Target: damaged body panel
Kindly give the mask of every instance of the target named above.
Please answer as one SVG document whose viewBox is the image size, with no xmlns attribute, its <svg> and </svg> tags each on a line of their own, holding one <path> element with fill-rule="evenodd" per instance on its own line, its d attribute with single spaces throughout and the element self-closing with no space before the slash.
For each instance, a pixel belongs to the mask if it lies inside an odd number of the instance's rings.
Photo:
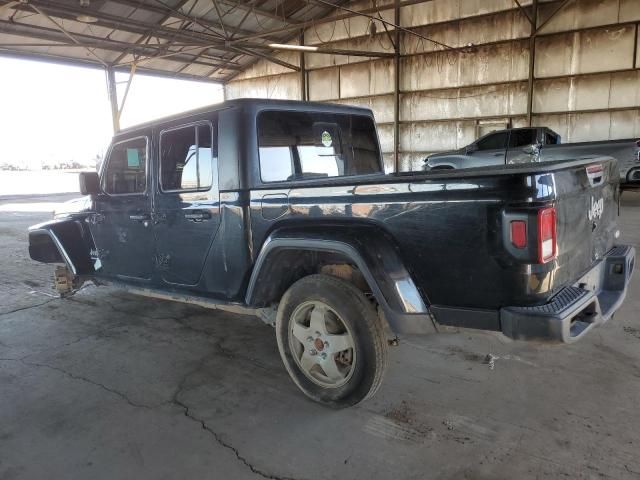
<svg viewBox="0 0 640 480">
<path fill-rule="evenodd" d="M 29 227 L 29 254 L 32 259 L 45 263 L 63 263 L 76 276 L 91 275 L 95 273 L 94 267 L 91 258 L 91 253 L 94 248 L 91 234 L 84 222 L 87 216 L 80 214 L 58 219 Z"/>
</svg>

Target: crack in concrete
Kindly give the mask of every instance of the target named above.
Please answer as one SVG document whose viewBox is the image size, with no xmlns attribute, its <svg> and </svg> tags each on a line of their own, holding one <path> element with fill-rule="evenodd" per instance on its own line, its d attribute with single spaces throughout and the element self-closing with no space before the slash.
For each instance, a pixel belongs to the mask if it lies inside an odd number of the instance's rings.
<svg viewBox="0 0 640 480">
<path fill-rule="evenodd" d="M 158 404 L 152 404 L 150 405 L 136 402 L 130 399 L 127 395 L 120 391 L 95 381 L 83 376 L 77 375 L 59 367 L 44 363 L 26 361 L 24 358 L 0 358 L 0 361 L 13 361 L 18 362 L 28 367 L 45 368 L 56 371 L 72 379 L 84 382 L 92 385 L 119 397 L 131 406 L 135 408 L 154 409 L 166 404 L 171 403 L 166 401 Z"/>
<path fill-rule="evenodd" d="M 57 349 L 63 347 L 67 347 L 78 343 L 91 338 L 101 338 L 105 333 L 115 329 L 128 326 L 124 322 L 119 324 L 115 324 L 108 327 L 103 328 L 97 331 L 84 335 L 73 340 L 53 348 Z M 52 349 L 49 349 L 38 352 L 39 353 L 43 353 Z M 28 356 L 35 355 L 32 354 Z"/>
<path fill-rule="evenodd" d="M 191 412 L 191 408 L 178 397 L 185 391 L 185 384 L 191 376 L 199 372 L 210 358 L 217 354 L 217 351 L 212 354 L 207 355 L 200 360 L 196 368 L 186 374 L 180 382 L 172 397 L 171 403 L 183 410 L 184 416 L 193 422 L 200 425 L 202 429 L 212 436 L 217 444 L 233 453 L 237 460 L 247 467 L 253 473 L 263 478 L 271 480 L 296 480 L 295 478 L 286 476 L 281 476 L 269 473 L 255 466 L 244 456 L 240 452 L 236 447 L 226 441 L 202 419 L 196 416 Z M 220 345 L 224 340 L 224 338 L 214 345 L 224 354 L 224 348 Z"/>
<path fill-rule="evenodd" d="M 114 306 L 111 302 L 107 301 L 106 305 L 114 311 L 121 314 L 135 316 L 152 321 L 165 320 L 172 321 L 177 324 L 183 329 L 189 331 L 202 335 L 213 341 L 215 346 L 222 355 L 230 359 L 241 359 L 246 361 L 251 364 L 260 368 L 265 368 L 264 365 L 253 358 L 246 356 L 240 356 L 226 348 L 222 344 L 227 338 L 220 339 L 215 333 L 200 329 L 186 323 L 188 312 L 182 315 L 154 316 L 148 315 L 141 312 L 131 311 Z"/>
<path fill-rule="evenodd" d="M 9 315 L 14 313 L 39 307 L 60 299 L 57 297 L 55 298 L 51 298 L 45 301 L 38 304 L 21 307 L 15 309 L 0 313 L 0 317 Z"/>
<path fill-rule="evenodd" d="M 109 331 L 121 327 L 126 326 L 126 324 L 115 324 L 79 337 L 73 340 L 57 345 L 35 351 L 17 358 L 0 358 L 0 360 L 9 360 L 22 361 L 27 359 L 27 358 L 46 353 L 51 351 L 56 350 L 73 345 L 93 337 L 99 338 Z M 0 341 L 0 345 L 6 348 L 13 348 L 9 345 Z"/>
<path fill-rule="evenodd" d="M 191 421 L 199 425 L 215 440 L 217 444 L 233 453 L 236 459 L 256 475 L 269 480 L 296 480 L 294 477 L 281 476 L 267 472 L 255 466 L 235 447 L 226 441 L 203 420 L 192 413 L 191 408 L 178 397 L 185 391 L 185 386 L 189 378 L 199 372 L 204 366 L 208 360 L 215 356 L 220 355 L 230 359 L 237 359 L 235 353 L 222 346 L 227 337 L 217 337 L 214 333 L 185 324 L 186 316 L 175 316 L 155 317 L 142 313 L 118 308 L 110 302 L 105 302 L 108 307 L 120 314 L 137 316 L 149 320 L 169 320 L 174 322 L 184 329 L 214 340 L 215 351 L 208 354 L 200 360 L 195 368 L 184 375 L 170 400 L 156 404 L 146 404 L 135 402 L 122 392 L 106 385 L 83 376 L 72 373 L 62 368 L 44 363 L 26 361 L 26 358 L 36 353 L 32 353 L 21 358 L 0 358 L 0 361 L 15 361 L 31 367 L 52 369 L 72 379 L 90 384 L 118 397 L 134 408 L 142 408 L 150 410 L 169 404 L 176 406 L 183 411 L 183 415 Z M 124 324 L 118 324 L 81 337 L 67 343 L 62 346 L 71 345 L 93 336 L 101 334 L 110 329 L 124 326 Z M 51 299 L 40 304 L 24 308 L 34 308 L 45 304 L 56 299 Z M 253 363 L 252 359 L 243 358 L 251 363 Z M 77 302 L 86 305 L 84 302 Z M 19 311 L 24 309 L 15 309 Z"/>
</svg>

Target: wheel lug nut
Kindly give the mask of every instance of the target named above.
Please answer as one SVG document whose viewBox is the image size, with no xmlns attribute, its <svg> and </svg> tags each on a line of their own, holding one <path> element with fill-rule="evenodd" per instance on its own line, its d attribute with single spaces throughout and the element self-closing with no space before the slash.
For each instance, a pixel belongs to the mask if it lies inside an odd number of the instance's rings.
<svg viewBox="0 0 640 480">
<path fill-rule="evenodd" d="M 313 342 L 313 337 L 309 336 L 308 336 L 306 340 L 310 343 Z"/>
<path fill-rule="evenodd" d="M 315 356 L 317 353 L 318 352 L 314 349 L 312 349 L 309 351 L 310 355 Z"/>
<path fill-rule="evenodd" d="M 322 359 L 326 359 L 327 358 L 327 354 L 326 353 L 322 353 Z"/>
</svg>

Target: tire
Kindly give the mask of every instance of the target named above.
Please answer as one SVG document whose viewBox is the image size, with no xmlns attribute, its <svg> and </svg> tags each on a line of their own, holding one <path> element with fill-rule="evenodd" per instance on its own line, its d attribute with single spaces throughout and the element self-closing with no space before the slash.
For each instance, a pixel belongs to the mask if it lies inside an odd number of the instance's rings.
<svg viewBox="0 0 640 480">
<path fill-rule="evenodd" d="M 302 392 L 314 401 L 333 408 L 345 408 L 356 404 L 372 396 L 379 388 L 386 368 L 388 347 L 383 323 L 372 304 L 359 289 L 344 280 L 326 275 L 310 275 L 294 283 L 283 296 L 278 307 L 276 322 L 276 336 L 281 357 L 289 375 Z"/>
</svg>

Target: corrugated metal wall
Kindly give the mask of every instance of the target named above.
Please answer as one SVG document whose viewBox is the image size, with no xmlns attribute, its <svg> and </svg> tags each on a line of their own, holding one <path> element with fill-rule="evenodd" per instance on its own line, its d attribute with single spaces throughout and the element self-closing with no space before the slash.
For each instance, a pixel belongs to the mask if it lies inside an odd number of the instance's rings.
<svg viewBox="0 0 640 480">
<path fill-rule="evenodd" d="M 530 22 L 513 0 L 433 0 L 400 8 L 400 25 L 455 48 L 447 50 L 416 36 L 401 31 L 399 157 L 402 170 L 418 167 L 427 153 L 461 147 L 473 141 L 478 134 L 499 125 L 526 126 L 527 120 Z M 536 33 L 532 111 L 532 124 L 552 127 L 566 142 L 635 137 L 640 137 L 640 39 L 637 31 L 640 20 L 640 0 L 568 0 L 540 1 Z M 395 69 L 393 58 L 380 59 L 307 53 L 305 57 L 308 99 L 368 106 L 375 112 L 387 166 L 393 166 Z M 305 45 L 329 44 L 335 48 L 393 52 L 393 28 L 377 22 L 374 35 L 368 18 L 354 17 L 347 20 L 319 24 L 305 31 Z M 226 85 L 226 98 L 251 97 L 302 99 L 301 74 L 267 61 L 260 61 Z M 300 52 L 286 52 L 279 56 L 292 64 L 300 65 Z M 349 6 L 354 9 L 371 8 L 372 1 L 358 1 Z M 394 9 L 380 11 L 385 20 L 394 22 Z M 519 0 L 531 14 L 531 0 Z M 388 5 L 394 2 L 378 0 L 377 5 Z"/>
</svg>

